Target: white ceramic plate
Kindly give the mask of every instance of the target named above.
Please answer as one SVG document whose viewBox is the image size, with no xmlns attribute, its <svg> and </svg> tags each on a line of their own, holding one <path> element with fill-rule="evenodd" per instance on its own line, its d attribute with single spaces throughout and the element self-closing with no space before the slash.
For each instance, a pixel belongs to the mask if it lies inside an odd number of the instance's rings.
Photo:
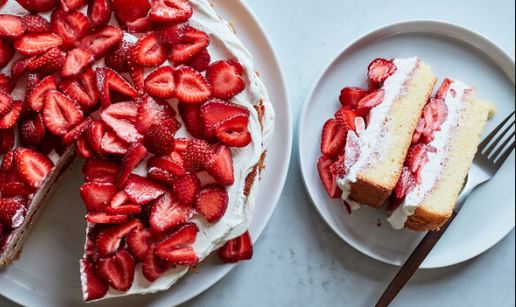
<svg viewBox="0 0 516 307">
<path fill-rule="evenodd" d="M 492 42 L 466 29 L 446 23 L 431 21 L 411 21 L 383 27 L 364 36 L 348 47 L 331 63 L 318 80 L 304 107 L 300 120 L 299 133 L 299 151 L 301 168 L 306 187 L 319 213 L 332 229 L 344 240 L 359 251 L 380 261 L 395 265 L 402 264 L 420 240 L 421 234 L 410 231 L 394 231 L 388 223 L 385 212 L 364 207 L 350 216 L 343 208 L 341 201 L 329 199 L 319 179 L 316 164 L 320 153 L 319 148 L 321 131 L 324 123 L 339 107 L 338 96 L 343 86 L 365 86 L 367 65 L 376 58 L 410 57 L 416 55 L 432 66 L 435 74 L 440 78 L 438 84 L 445 76 L 461 80 L 478 88 L 479 96 L 496 104 L 498 111 L 495 119 L 490 122 L 487 131 L 491 130 L 515 108 L 515 91 L 514 85 L 515 73 L 514 61 Z M 471 196 L 468 203 L 454 223 L 424 263 L 421 268 L 434 268 L 452 265 L 471 259 L 489 249 L 509 233 L 515 227 L 515 168 L 514 154 L 496 177 Z"/>
<path fill-rule="evenodd" d="M 0 294 L 22 305 L 39 306 L 77 306 L 81 304 L 81 297 L 78 261 L 83 254 L 84 232 L 85 227 L 83 206 L 78 191 L 82 181 L 80 173 L 82 163 L 75 163 L 73 169 L 56 193 L 43 216 L 36 226 L 24 249 L 21 259 L 4 271 L 0 272 Z M 262 177 L 259 196 L 251 232 L 254 240 L 262 233 L 274 210 L 285 182 L 290 159 L 292 139 L 292 126 L 291 113 L 282 72 L 271 44 L 262 28 L 255 17 L 241 1 L 211 0 L 220 14 L 235 25 L 239 37 L 254 55 L 257 67 L 268 89 L 275 108 L 277 119 L 273 138 L 267 160 L 267 168 Z M 197 273 L 189 274 L 170 290 L 159 294 L 118 299 L 92 305 L 126 306 L 173 306 L 186 301 L 203 292 L 231 271 L 234 265 L 223 265 L 216 259 L 210 258 L 200 266 Z"/>
</svg>

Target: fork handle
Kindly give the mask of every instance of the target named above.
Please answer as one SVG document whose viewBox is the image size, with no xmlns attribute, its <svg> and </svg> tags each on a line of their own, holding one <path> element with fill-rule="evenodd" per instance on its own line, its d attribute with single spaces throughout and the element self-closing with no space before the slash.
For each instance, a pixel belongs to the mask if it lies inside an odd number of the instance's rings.
<svg viewBox="0 0 516 307">
<path fill-rule="evenodd" d="M 418 269 L 441 238 L 457 215 L 458 214 L 454 211 L 451 217 L 439 231 L 432 231 L 427 234 L 408 259 L 387 288 L 382 296 L 376 305 L 376 307 L 388 307 L 394 299 L 407 283 Z"/>
</svg>

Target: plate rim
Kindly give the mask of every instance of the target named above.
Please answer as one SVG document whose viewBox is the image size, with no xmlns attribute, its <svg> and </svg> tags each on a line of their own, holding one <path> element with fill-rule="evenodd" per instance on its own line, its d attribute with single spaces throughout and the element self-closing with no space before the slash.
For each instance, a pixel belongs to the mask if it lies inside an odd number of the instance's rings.
<svg viewBox="0 0 516 307">
<path fill-rule="evenodd" d="M 324 215 L 317 204 L 310 190 L 306 177 L 309 173 L 305 166 L 302 148 L 305 141 L 301 133 L 305 127 L 305 121 L 309 106 L 322 79 L 331 68 L 339 59 L 342 55 L 358 45 L 372 41 L 377 41 L 379 37 L 386 38 L 402 34 L 414 34 L 423 33 L 429 35 L 436 35 L 456 40 L 473 47 L 485 57 L 495 64 L 514 85 L 516 83 L 515 72 L 515 60 L 503 49 L 498 44 L 474 30 L 447 21 L 434 19 L 409 19 L 407 20 L 385 24 L 354 38 L 351 42 L 337 52 L 324 67 L 315 80 L 304 103 L 300 113 L 297 127 L 298 155 L 298 162 L 302 177 L 305 189 L 309 195 L 312 204 L 320 217 L 338 237 L 356 250 L 367 256 L 380 262 L 395 266 L 401 266 L 402 264 L 380 257 L 374 253 L 367 250 L 360 245 L 348 239 L 340 233 L 337 226 L 332 224 Z M 430 269 L 443 268 L 463 263 L 477 257 L 491 249 L 509 235 L 515 228 L 515 223 L 513 222 L 512 228 L 508 229 L 507 233 L 489 244 L 485 250 L 473 252 L 472 254 L 459 260 L 454 260 L 447 263 L 437 263 L 433 265 L 424 263 L 419 269 Z M 474 43 L 458 35 L 452 33 L 459 33 L 466 34 L 465 37 L 474 38 Z M 481 48 L 488 48 L 493 51 L 496 58 L 486 52 Z"/>
</svg>

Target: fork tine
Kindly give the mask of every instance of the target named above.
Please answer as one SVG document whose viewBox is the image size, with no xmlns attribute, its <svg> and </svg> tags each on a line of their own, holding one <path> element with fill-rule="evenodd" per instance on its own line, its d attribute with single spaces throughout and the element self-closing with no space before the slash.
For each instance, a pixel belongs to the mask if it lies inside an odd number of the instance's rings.
<svg viewBox="0 0 516 307">
<path fill-rule="evenodd" d="M 515 113 L 515 111 L 513 111 L 494 131 L 488 136 L 485 139 L 479 146 L 480 152 L 483 152 L 485 148 L 491 141 L 502 129 L 509 121 Z"/>
<path fill-rule="evenodd" d="M 509 147 L 498 159 L 495 163 L 496 167 L 499 168 L 500 168 L 511 155 L 514 150 L 515 150 L 516 146 L 516 142 L 513 141 L 513 142 Z"/>
<path fill-rule="evenodd" d="M 511 136 L 510 134 L 510 137 L 506 138 L 502 145 L 500 145 L 496 151 L 492 154 L 490 160 L 492 161 L 496 161 L 497 159 L 510 142 L 513 141 L 514 137 L 516 136 L 516 132 L 513 132 Z"/>
<path fill-rule="evenodd" d="M 495 157 L 492 153 L 497 146 L 507 135 L 513 128 L 515 124 L 514 120 L 498 137 L 486 151 L 485 149 L 484 155 L 489 158 L 491 157 Z"/>
</svg>

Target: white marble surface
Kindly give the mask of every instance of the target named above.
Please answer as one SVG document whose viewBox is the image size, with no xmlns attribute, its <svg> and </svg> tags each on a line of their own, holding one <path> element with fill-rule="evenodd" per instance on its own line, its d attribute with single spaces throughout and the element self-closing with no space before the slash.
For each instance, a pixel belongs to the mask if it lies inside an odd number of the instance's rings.
<svg viewBox="0 0 516 307">
<path fill-rule="evenodd" d="M 298 167 L 297 155 L 293 155 L 289 179 L 278 207 L 267 229 L 255 248 L 255 256 L 252 262 L 242 264 L 210 290 L 189 302 L 184 306 L 372 306 L 397 269 L 372 260 L 362 255 L 336 237 L 316 213 L 303 187 Z M 340 0 L 244 0 L 259 18 L 276 48 L 286 75 L 288 88 L 296 119 L 312 84 L 329 60 L 346 45 L 364 33 L 388 23 L 412 19 L 438 19 L 456 23 L 474 30 L 492 39 L 514 58 L 515 50 L 515 3 L 509 0 L 486 1 L 478 0 L 467 1 L 359 0 L 348 1 Z M 515 236 L 513 231 L 506 239 L 484 255 L 466 263 L 449 268 L 419 272 L 395 302 L 393 306 L 515 306 Z M 16 306 L 1 297 L 0 306 Z"/>
</svg>

